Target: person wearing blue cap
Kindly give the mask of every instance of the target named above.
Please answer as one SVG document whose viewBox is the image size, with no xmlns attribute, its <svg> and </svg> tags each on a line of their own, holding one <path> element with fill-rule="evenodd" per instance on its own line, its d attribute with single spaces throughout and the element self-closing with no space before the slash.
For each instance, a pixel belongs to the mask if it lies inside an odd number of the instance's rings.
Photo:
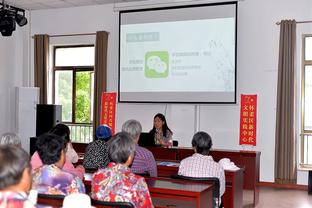
<svg viewBox="0 0 312 208">
<path fill-rule="evenodd" d="M 101 125 L 97 127 L 95 137 L 95 141 L 89 143 L 86 149 L 84 156 L 83 164 L 84 168 L 89 169 L 94 169 L 105 168 L 108 164 L 110 161 L 108 155 L 108 147 L 107 142 L 112 136 L 112 132 L 110 127 L 106 125 Z"/>
</svg>

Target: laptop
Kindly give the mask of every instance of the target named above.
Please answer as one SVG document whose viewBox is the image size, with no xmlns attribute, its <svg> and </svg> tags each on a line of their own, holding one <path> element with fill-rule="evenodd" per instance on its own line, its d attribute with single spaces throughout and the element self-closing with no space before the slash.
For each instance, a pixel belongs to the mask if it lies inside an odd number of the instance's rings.
<svg viewBox="0 0 312 208">
<path fill-rule="evenodd" d="M 150 146 L 156 146 L 155 144 L 153 135 L 147 132 L 142 132 L 140 135 L 139 140 L 138 142 L 139 146 L 145 147 Z"/>
</svg>

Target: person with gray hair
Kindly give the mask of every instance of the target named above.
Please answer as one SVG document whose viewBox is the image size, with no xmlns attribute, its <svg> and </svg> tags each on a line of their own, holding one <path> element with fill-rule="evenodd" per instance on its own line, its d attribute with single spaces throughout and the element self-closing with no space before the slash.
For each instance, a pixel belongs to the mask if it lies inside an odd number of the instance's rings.
<svg viewBox="0 0 312 208">
<path fill-rule="evenodd" d="M 157 177 L 157 165 L 154 157 L 152 153 L 152 152 L 145 148 L 138 145 L 138 142 L 142 129 L 140 122 L 136 120 L 132 119 L 127 121 L 122 125 L 122 131 L 125 132 L 129 133 L 136 145 L 136 152 L 133 163 L 131 167 L 132 172 L 139 174 L 147 174 L 153 177 Z"/>
<path fill-rule="evenodd" d="M 91 198 L 98 200 L 108 201 L 115 202 L 128 202 L 133 203 L 134 207 L 139 208 L 143 207 L 148 208 L 152 208 L 153 206 L 151 200 L 150 194 L 146 183 L 144 178 L 131 172 L 129 167 L 132 163 L 135 154 L 135 150 L 136 146 L 133 140 L 129 134 L 125 132 L 120 132 L 115 135 L 109 142 L 109 156 L 111 161 L 105 169 L 99 169 L 92 177 L 92 181 Z"/>
<path fill-rule="evenodd" d="M 212 146 L 212 140 L 211 136 L 207 133 L 203 131 L 198 131 L 200 132 L 195 133 L 192 140 L 192 146 L 195 152 L 193 155 L 183 159 L 180 163 L 178 174 L 181 175 L 191 177 L 216 177 L 219 179 L 220 187 L 219 194 L 220 192 L 220 198 L 224 194 L 225 190 L 225 173 L 223 167 L 218 163 L 214 161 L 213 157 L 209 155 L 210 150 Z M 221 203 L 221 198 L 219 200 Z"/>
<path fill-rule="evenodd" d="M 5 133 L 1 136 L 0 145 L 9 145 L 7 144 L 12 145 L 21 146 L 21 139 L 16 135 L 18 134 L 12 133 Z"/>
<path fill-rule="evenodd" d="M 34 208 L 34 206 L 28 199 L 27 194 L 31 187 L 31 172 L 30 157 L 28 153 L 20 147 L 13 145 L 1 145 L 0 148 L 0 207 L 5 207 Z"/>
</svg>

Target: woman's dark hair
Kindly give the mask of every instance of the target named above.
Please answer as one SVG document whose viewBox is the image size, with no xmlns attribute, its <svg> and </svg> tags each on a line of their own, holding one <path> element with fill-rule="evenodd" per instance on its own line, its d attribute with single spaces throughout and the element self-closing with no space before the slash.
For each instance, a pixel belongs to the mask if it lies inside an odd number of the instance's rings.
<svg viewBox="0 0 312 208">
<path fill-rule="evenodd" d="M 64 124 L 60 123 L 61 124 L 58 124 L 51 129 L 48 133 L 54 134 L 65 138 L 67 141 L 68 143 L 70 140 L 70 130 L 68 126 Z"/>
<path fill-rule="evenodd" d="M 55 134 L 47 133 L 38 137 L 36 144 L 37 149 L 39 156 L 41 159 L 43 164 L 48 165 L 53 164 L 59 161 L 61 156 L 61 152 L 66 149 L 67 140 L 63 137 Z"/>
<path fill-rule="evenodd" d="M 23 172 L 27 167 L 31 172 L 30 158 L 29 154 L 26 151 L 19 147 L 12 145 L 1 145 L 0 148 L 0 190 L 6 189 L 6 188 L 10 186 L 17 185 L 20 181 L 22 178 Z"/>
<path fill-rule="evenodd" d="M 124 132 L 122 132 L 115 134 L 115 135 L 112 139 L 108 141 L 109 149 L 108 147 L 109 157 L 112 162 L 119 163 L 123 164 L 127 162 L 129 156 L 135 154 L 135 144 L 129 133 Z"/>
<path fill-rule="evenodd" d="M 198 132 L 193 136 L 192 143 L 193 148 L 195 148 L 197 153 L 204 155 L 208 155 L 210 150 L 212 146 L 212 140 L 209 134 L 205 133 L 207 132 L 199 131 L 201 132 Z"/>
<path fill-rule="evenodd" d="M 164 115 L 160 113 L 157 113 L 154 117 L 154 121 L 155 119 L 156 118 L 158 118 L 165 123 L 162 125 L 162 129 L 163 135 L 165 137 L 167 137 L 167 132 L 168 130 L 171 134 L 172 132 L 168 126 L 167 123 L 166 119 Z M 154 124 L 153 123 L 153 127 L 152 129 L 149 133 L 152 135 L 154 135 L 156 133 L 156 129 Z"/>
</svg>

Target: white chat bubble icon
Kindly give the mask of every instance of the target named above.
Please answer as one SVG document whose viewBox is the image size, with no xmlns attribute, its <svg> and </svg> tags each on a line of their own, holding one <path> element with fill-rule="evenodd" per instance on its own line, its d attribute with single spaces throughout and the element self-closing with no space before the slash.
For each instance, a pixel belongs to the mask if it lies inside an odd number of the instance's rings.
<svg viewBox="0 0 312 208">
<path fill-rule="evenodd" d="M 147 61 L 147 65 L 150 70 L 154 70 L 158 73 L 164 73 L 167 69 L 167 64 L 160 59 L 160 57 L 156 56 L 151 56 L 149 57 L 148 57 Z"/>
<path fill-rule="evenodd" d="M 166 63 L 161 61 L 161 62 L 156 63 L 155 66 L 154 70 L 159 73 L 164 73 L 166 71 L 167 67 Z"/>
</svg>

